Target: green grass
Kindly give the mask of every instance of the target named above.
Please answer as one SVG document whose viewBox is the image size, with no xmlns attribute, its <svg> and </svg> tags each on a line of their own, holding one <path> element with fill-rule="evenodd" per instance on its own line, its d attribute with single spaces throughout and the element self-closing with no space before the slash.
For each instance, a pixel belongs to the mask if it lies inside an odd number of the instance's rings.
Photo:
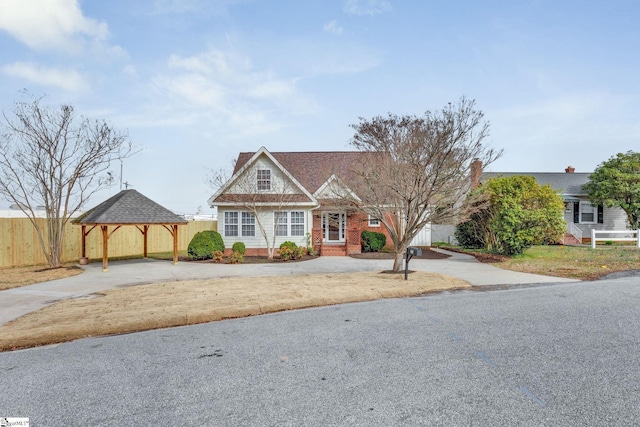
<svg viewBox="0 0 640 427">
<path fill-rule="evenodd" d="M 585 246 L 563 246 L 535 246 L 528 249 L 523 254 L 511 257 L 488 257 L 486 251 L 478 250 L 463 250 L 464 252 L 473 254 L 483 261 L 494 262 L 498 267 L 515 271 L 586 280 L 592 280 L 617 271 L 640 270 L 640 249 L 632 246 L 622 245 L 610 246 L 606 245 L 598 246 L 595 250 Z"/>
</svg>

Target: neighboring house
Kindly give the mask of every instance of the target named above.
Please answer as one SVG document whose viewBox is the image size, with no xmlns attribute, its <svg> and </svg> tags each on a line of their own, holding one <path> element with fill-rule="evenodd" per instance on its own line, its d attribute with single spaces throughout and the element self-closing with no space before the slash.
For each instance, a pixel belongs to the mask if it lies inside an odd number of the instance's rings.
<svg viewBox="0 0 640 427">
<path fill-rule="evenodd" d="M 319 255 L 346 255 L 361 252 L 360 233 L 365 229 L 387 234 L 387 243 L 392 244 L 385 229 L 379 221 L 360 212 L 356 204 L 345 201 L 341 194 L 348 193 L 351 200 L 359 200 L 351 187 L 356 179 L 351 172 L 352 166 L 362 160 L 363 152 L 270 152 L 263 147 L 255 153 L 239 153 L 232 176 L 208 201 L 210 207 L 218 207 L 218 229 L 228 249 L 237 241 L 245 243 L 248 255 L 267 255 L 267 245 L 256 221 L 255 212 L 271 243 L 275 234 L 275 249 L 284 241 L 291 241 L 300 246 L 312 246 Z"/>
<path fill-rule="evenodd" d="M 591 173 L 576 173 L 574 167 L 568 166 L 564 173 L 528 172 L 481 172 L 480 181 L 501 176 L 532 176 L 539 185 L 549 185 L 563 196 L 565 207 L 564 218 L 567 224 L 567 235 L 564 243 L 576 243 L 591 239 L 591 229 L 600 230 L 624 230 L 628 229 L 627 218 L 623 210 L 619 208 L 603 208 L 603 206 L 595 206 L 591 204 L 586 193 L 581 187 L 588 182 Z"/>
</svg>

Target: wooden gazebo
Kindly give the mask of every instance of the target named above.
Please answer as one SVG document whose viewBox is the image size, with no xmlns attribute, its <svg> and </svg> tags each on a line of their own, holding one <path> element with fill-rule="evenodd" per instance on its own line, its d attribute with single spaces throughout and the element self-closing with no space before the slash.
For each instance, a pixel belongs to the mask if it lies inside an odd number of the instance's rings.
<svg viewBox="0 0 640 427">
<path fill-rule="evenodd" d="M 112 234 L 123 226 L 134 226 L 142 233 L 144 241 L 144 259 L 148 256 L 147 250 L 148 230 L 151 225 L 160 225 L 169 231 L 173 238 L 173 263 L 176 264 L 178 260 L 178 226 L 189 222 L 165 208 L 133 189 L 128 189 L 122 191 L 75 219 L 73 223 L 82 226 L 82 257 L 86 257 L 86 237 L 95 227 L 100 227 L 102 232 L 103 250 L 103 271 L 108 271 L 108 241 Z"/>
</svg>

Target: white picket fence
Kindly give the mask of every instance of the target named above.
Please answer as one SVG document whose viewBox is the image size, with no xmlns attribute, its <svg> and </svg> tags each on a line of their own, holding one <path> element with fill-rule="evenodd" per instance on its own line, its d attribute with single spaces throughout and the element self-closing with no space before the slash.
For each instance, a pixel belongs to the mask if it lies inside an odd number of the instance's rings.
<svg viewBox="0 0 640 427">
<path fill-rule="evenodd" d="M 639 230 L 597 230 L 591 229 L 591 246 L 595 250 L 597 241 L 622 241 L 629 242 L 627 241 L 636 242 L 636 247 L 640 248 L 640 234 Z M 617 234 L 631 235 L 635 234 L 636 237 L 602 237 L 598 238 L 597 235 L 599 234 L 606 234 L 604 235 Z"/>
</svg>

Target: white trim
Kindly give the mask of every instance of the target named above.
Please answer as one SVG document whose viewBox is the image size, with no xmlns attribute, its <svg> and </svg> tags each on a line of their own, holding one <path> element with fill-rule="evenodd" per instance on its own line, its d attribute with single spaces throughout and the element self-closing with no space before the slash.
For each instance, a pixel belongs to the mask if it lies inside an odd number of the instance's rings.
<svg viewBox="0 0 640 427">
<path fill-rule="evenodd" d="M 256 192 L 270 192 L 272 189 L 272 173 L 271 169 L 264 168 L 262 169 L 258 168 L 256 171 Z M 263 177 L 263 178 L 259 177 L 261 176 L 261 172 L 268 172 L 268 180 Z M 261 181 L 263 183 L 267 183 L 268 181 L 268 188 L 260 188 L 259 189 Z"/>
<path fill-rule="evenodd" d="M 598 216 L 598 206 L 593 204 L 589 201 L 582 201 L 582 199 L 579 203 L 579 224 L 597 224 Z M 593 221 L 583 221 L 583 213 L 587 213 L 582 209 L 584 205 L 588 205 L 591 207 L 593 216 Z"/>
<path fill-rule="evenodd" d="M 596 249 L 596 241 L 625 241 L 636 242 L 636 247 L 640 248 L 640 230 L 599 230 L 591 229 L 591 244 L 592 249 Z M 631 237 L 625 237 L 613 238 L 609 237 L 597 238 L 596 235 L 598 234 L 634 234 L 637 236 L 635 238 Z"/>
<path fill-rule="evenodd" d="M 302 210 L 297 210 L 289 210 L 273 211 L 274 227 L 274 234 L 278 237 L 295 237 L 297 238 L 306 236 L 307 228 L 307 218 L 306 211 Z M 286 228 L 287 226 L 286 234 L 278 235 L 277 232 L 277 227 L 284 226 L 285 223 L 280 224 L 280 219 L 278 219 L 278 223 L 276 226 L 276 214 L 285 214 L 284 216 L 286 220 Z M 302 223 L 292 223 L 292 212 L 301 213 L 302 215 Z M 302 234 L 296 235 L 292 235 L 292 226 L 294 225 L 298 226 L 302 225 L 303 229 Z"/>
<path fill-rule="evenodd" d="M 380 227 L 381 225 L 380 220 L 373 218 L 369 213 L 368 218 L 368 226 L 371 227 Z M 374 221 L 373 223 L 371 222 Z"/>
<path fill-rule="evenodd" d="M 221 223 L 222 227 L 217 228 L 222 230 L 221 235 L 223 237 L 232 237 L 236 238 L 249 237 L 256 237 L 256 230 L 258 226 L 257 221 L 255 216 L 252 212 L 245 210 L 226 210 L 221 217 Z M 226 225 L 237 227 L 237 234 L 233 235 L 226 235 Z M 227 224 L 227 215 L 233 213 L 237 214 L 237 222 Z M 253 226 L 253 234 L 249 234 L 245 235 L 243 231 L 243 226 L 248 225 Z M 247 214 L 254 218 L 254 223 L 244 223 L 244 214 Z"/>
<path fill-rule="evenodd" d="M 329 211 L 322 213 L 321 222 L 321 227 L 323 231 L 323 242 L 328 243 L 344 243 L 346 240 L 347 217 L 346 212 L 342 211 Z M 327 226 L 328 220 L 328 215 L 338 215 L 338 219 L 339 223 L 338 228 L 338 240 L 329 240 L 329 227 Z"/>
</svg>

